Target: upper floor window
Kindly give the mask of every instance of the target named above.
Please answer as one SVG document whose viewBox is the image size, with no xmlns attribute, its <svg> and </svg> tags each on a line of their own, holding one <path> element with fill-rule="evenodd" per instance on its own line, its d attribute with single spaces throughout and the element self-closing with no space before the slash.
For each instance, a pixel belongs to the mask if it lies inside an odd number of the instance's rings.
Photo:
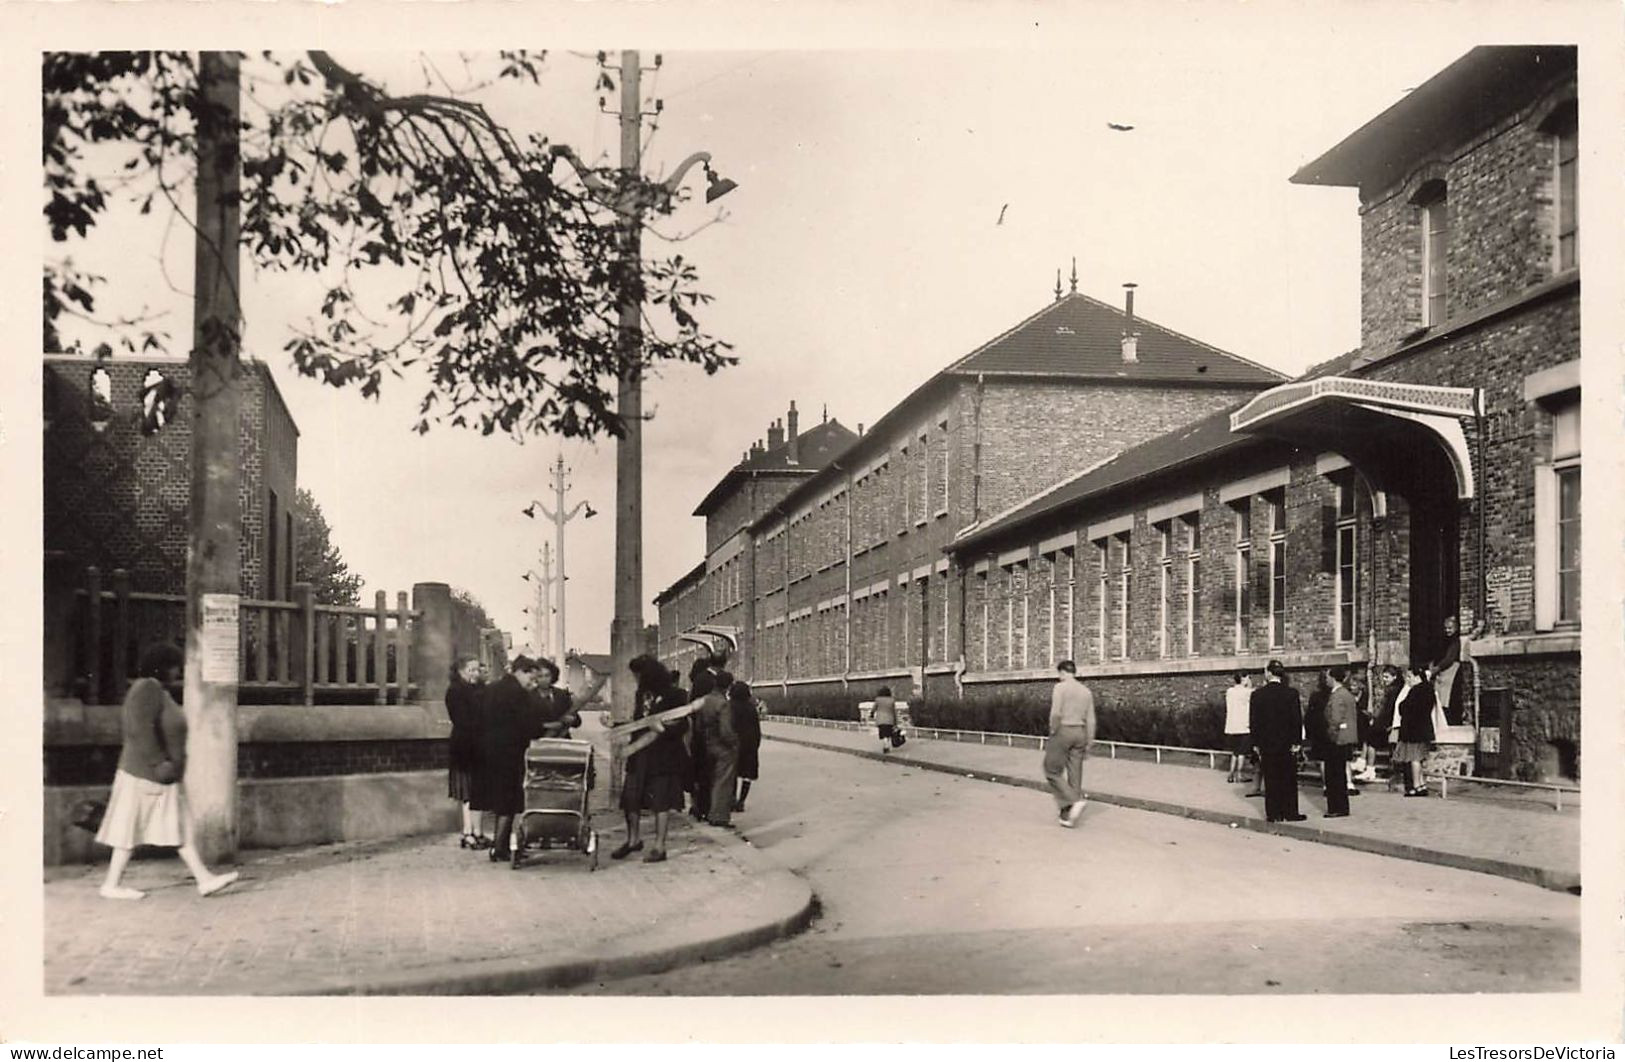
<svg viewBox="0 0 1625 1062">
<path fill-rule="evenodd" d="M 1445 321 L 1446 311 L 1449 228 L 1447 186 L 1443 180 L 1431 180 L 1422 185 L 1412 202 L 1421 210 L 1422 232 L 1422 294 L 1423 324 L 1430 327 Z"/>
<path fill-rule="evenodd" d="M 1560 272 L 1574 268 L 1578 263 L 1577 163 L 1578 157 L 1578 131 L 1577 110 L 1574 101 L 1570 100 L 1556 109 L 1543 125 L 1543 130 L 1553 138 L 1553 185 L 1556 270 Z"/>
</svg>

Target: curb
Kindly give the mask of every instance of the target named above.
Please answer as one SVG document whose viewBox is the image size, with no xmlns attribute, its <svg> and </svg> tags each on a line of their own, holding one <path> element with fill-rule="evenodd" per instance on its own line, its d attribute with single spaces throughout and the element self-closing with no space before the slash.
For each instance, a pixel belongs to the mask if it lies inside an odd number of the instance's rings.
<svg viewBox="0 0 1625 1062">
<path fill-rule="evenodd" d="M 1169 815 L 1375 854 L 1503 877 L 1555 891 L 1580 895 L 1581 881 L 1579 874 L 1482 857 L 1434 850 L 1408 844 L 1287 823 L 1271 823 L 1262 819 L 1238 817 L 1220 811 L 1125 795 L 1089 792 L 1087 798 L 1097 802 Z M 888 763 L 905 764 L 912 767 L 1011 786 L 1047 792 L 1049 787 L 1039 779 L 960 767 L 918 759 L 847 748 L 804 739 L 763 734 L 766 739 Z"/>
<path fill-rule="evenodd" d="M 660 973 L 685 965 L 726 957 L 799 933 L 809 925 L 818 910 L 817 899 L 805 881 L 769 861 L 742 838 L 727 840 L 719 837 L 711 842 L 727 846 L 753 873 L 767 879 L 772 916 L 716 934 L 706 934 L 695 939 L 675 940 L 653 947 L 621 946 L 626 950 L 599 955 L 577 955 L 545 961 L 507 959 L 449 962 L 386 975 L 328 979 L 254 992 L 255 996 L 432 995 L 499 995 L 573 986 L 592 981 Z"/>
</svg>

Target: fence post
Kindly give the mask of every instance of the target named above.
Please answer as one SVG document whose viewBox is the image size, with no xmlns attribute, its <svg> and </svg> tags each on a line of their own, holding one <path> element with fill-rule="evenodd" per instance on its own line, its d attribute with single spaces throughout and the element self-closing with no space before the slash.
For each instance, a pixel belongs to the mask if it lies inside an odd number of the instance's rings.
<svg viewBox="0 0 1625 1062">
<path fill-rule="evenodd" d="M 387 703 L 388 686 L 387 663 L 387 594 L 380 590 L 375 593 L 373 644 L 374 676 L 376 685 L 375 702 L 381 705 Z"/>
<path fill-rule="evenodd" d="M 409 628 L 410 618 L 407 593 L 398 590 L 396 604 L 396 634 L 395 649 L 396 683 L 398 687 L 397 704 L 405 704 L 408 698 L 410 669 L 409 662 L 411 645 Z"/>
<path fill-rule="evenodd" d="M 416 583 L 412 591 L 413 610 L 421 614 L 412 631 L 412 658 L 409 671 L 419 677 L 418 701 L 436 712 L 443 712 L 443 700 L 448 685 L 454 652 L 452 623 L 453 607 L 449 585 L 442 583 Z M 479 646 L 469 646 L 463 651 L 474 652 Z"/>
<path fill-rule="evenodd" d="M 114 608 L 112 657 L 111 663 L 114 699 L 121 702 L 128 687 L 130 623 L 130 578 L 128 570 L 115 568 L 112 573 L 112 586 L 115 597 Z"/>
<path fill-rule="evenodd" d="M 315 619 L 313 586 L 308 582 L 295 582 L 292 588 L 294 601 L 298 607 L 293 631 L 290 635 L 294 673 L 299 680 L 303 705 L 310 706 L 314 703 L 313 691 L 315 671 Z"/>
<path fill-rule="evenodd" d="M 86 621 L 84 631 L 85 671 L 87 688 L 86 703 L 93 704 L 103 703 L 101 695 L 101 584 L 100 569 L 95 566 L 88 566 L 85 571 L 87 594 Z"/>
</svg>

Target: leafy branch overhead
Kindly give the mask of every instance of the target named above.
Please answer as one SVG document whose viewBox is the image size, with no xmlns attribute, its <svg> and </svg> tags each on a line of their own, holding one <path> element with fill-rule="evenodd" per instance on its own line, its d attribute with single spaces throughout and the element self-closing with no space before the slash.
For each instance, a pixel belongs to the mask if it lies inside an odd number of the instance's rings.
<svg viewBox="0 0 1625 1062">
<path fill-rule="evenodd" d="M 622 432 L 613 410 L 617 375 L 673 362 L 697 364 L 709 373 L 734 362 L 729 345 L 706 332 L 698 316 L 708 301 L 692 263 L 677 254 L 626 268 L 614 203 L 636 200 L 657 218 L 684 201 L 638 175 L 628 178 L 612 168 L 578 174 L 573 151 L 540 135 L 516 136 L 470 95 L 441 80 L 442 91 L 395 95 L 321 51 L 296 56 L 262 54 L 243 63 L 241 238 L 247 257 L 261 271 L 309 274 L 318 292 L 310 307 L 295 308 L 285 348 L 304 375 L 374 397 L 389 378 L 426 371 L 418 431 L 440 422 L 520 435 L 539 432 L 589 437 Z M 89 233 L 122 197 L 144 213 L 159 205 L 177 211 L 196 169 L 199 107 L 196 58 L 188 53 L 47 53 L 44 58 L 45 219 L 53 240 L 66 244 Z M 66 259 L 47 264 L 43 278 L 47 349 L 56 349 L 63 316 L 84 318 L 111 329 L 131 351 L 161 341 L 141 320 L 106 321 L 95 317 L 95 291 L 109 281 L 81 273 Z M 645 325 L 641 350 L 623 353 L 617 311 L 622 290 L 635 292 Z M 503 52 L 493 77 L 539 86 L 542 54 Z M 93 172 L 110 150 L 121 154 L 114 177 Z"/>
</svg>

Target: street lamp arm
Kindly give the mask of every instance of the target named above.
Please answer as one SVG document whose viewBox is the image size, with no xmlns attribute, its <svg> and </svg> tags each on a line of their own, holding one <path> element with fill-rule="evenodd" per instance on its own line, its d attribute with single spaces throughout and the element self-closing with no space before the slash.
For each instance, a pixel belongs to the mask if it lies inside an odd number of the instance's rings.
<svg viewBox="0 0 1625 1062">
<path fill-rule="evenodd" d="M 584 500 L 579 502 L 569 510 L 568 514 L 564 518 L 564 522 L 574 519 L 584 507 L 589 510 L 589 516 L 592 515 L 590 504 Z"/>
<path fill-rule="evenodd" d="M 712 155 L 708 152 L 700 151 L 690 155 L 679 164 L 670 176 L 665 179 L 660 185 L 667 195 L 674 194 L 680 185 L 685 174 L 696 164 L 709 164 Z"/>
<path fill-rule="evenodd" d="M 554 158 L 564 158 L 571 166 L 578 178 L 594 197 L 606 205 L 613 205 L 613 197 L 615 190 L 611 184 L 600 177 L 593 168 L 584 163 L 572 148 L 566 145 L 552 145 L 551 151 Z"/>
</svg>

